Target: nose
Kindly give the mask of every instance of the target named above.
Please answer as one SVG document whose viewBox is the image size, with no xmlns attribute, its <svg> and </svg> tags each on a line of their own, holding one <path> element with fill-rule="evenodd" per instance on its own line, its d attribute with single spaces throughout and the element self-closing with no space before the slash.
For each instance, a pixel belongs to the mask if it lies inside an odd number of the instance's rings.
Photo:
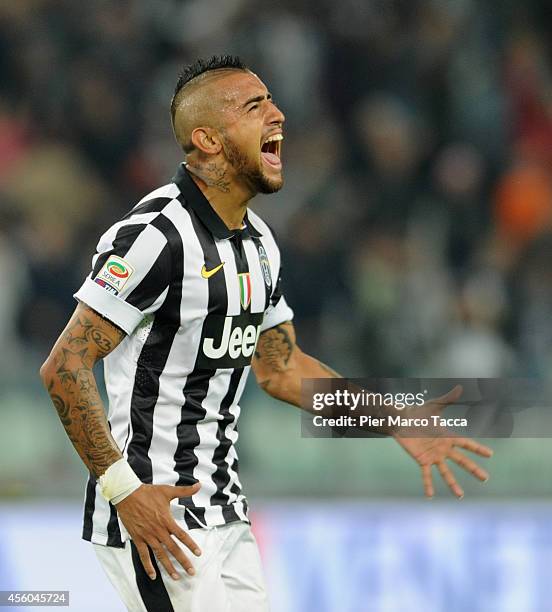
<svg viewBox="0 0 552 612">
<path fill-rule="evenodd" d="M 283 124 L 285 121 L 285 116 L 283 113 L 274 102 L 270 101 L 270 109 L 268 115 L 268 120 L 270 124 Z"/>
</svg>

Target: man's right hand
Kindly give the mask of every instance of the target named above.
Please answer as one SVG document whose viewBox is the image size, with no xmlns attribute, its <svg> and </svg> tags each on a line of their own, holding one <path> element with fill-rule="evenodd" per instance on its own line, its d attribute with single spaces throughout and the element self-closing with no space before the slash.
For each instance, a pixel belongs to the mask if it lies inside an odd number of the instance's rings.
<svg viewBox="0 0 552 612">
<path fill-rule="evenodd" d="M 140 559 L 147 574 L 153 580 L 156 576 L 155 570 L 153 566 L 148 547 L 152 550 L 155 556 L 163 565 L 171 577 L 177 581 L 180 577 L 168 556 L 167 551 L 172 554 L 189 575 L 194 575 L 195 571 L 192 564 L 172 536 L 175 536 L 197 556 L 201 554 L 199 547 L 187 533 L 178 526 L 171 513 L 169 503 L 171 499 L 190 497 L 199 491 L 201 485 L 196 483 L 191 486 L 150 485 L 145 483 L 116 505 L 117 512 L 139 552 Z"/>
</svg>

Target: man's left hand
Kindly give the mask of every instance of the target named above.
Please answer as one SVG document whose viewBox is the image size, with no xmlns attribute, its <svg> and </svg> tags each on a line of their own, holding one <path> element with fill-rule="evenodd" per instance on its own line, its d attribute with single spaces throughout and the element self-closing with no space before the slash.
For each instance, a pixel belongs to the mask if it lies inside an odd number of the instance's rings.
<svg viewBox="0 0 552 612">
<path fill-rule="evenodd" d="M 486 458 L 491 457 L 494 452 L 488 447 L 468 438 L 448 436 L 445 427 L 434 427 L 434 436 L 420 438 L 412 437 L 412 432 L 405 429 L 396 431 L 393 436 L 404 449 L 421 467 L 425 495 L 431 499 L 434 494 L 434 489 L 431 469 L 433 465 L 437 466 L 438 471 L 455 496 L 461 499 L 465 493 L 456 480 L 446 461 L 450 459 L 484 483 L 489 478 L 489 474 L 470 458 L 458 450 L 459 448 L 467 450 Z M 455 403 L 459 398 L 462 392 L 462 386 L 456 386 L 448 393 L 422 406 L 416 416 L 422 416 L 439 412 L 448 405 Z"/>
</svg>

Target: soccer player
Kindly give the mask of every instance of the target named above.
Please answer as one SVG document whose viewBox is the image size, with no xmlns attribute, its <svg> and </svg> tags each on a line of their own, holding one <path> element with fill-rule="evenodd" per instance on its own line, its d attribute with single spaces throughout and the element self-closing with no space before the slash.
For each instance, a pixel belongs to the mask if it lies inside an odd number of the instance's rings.
<svg viewBox="0 0 552 612">
<path fill-rule="evenodd" d="M 129 610 L 200 612 L 262 612 L 268 609 L 257 547 L 250 529 L 247 504 L 239 478 L 236 448 L 239 402 L 250 368 L 265 392 L 299 407 L 302 378 L 338 377 L 334 371 L 303 352 L 296 344 L 292 312 L 282 293 L 280 253 L 272 229 L 247 207 L 255 194 L 277 192 L 283 185 L 281 154 L 284 118 L 263 82 L 237 58 L 227 56 L 194 63 L 181 72 L 171 106 L 173 130 L 186 156 L 172 181 L 149 194 L 100 238 L 90 274 L 76 294 L 77 308 L 40 371 L 69 439 L 90 472 L 85 499 L 83 537 L 92 542 L 100 562 Z M 488 474 L 455 448 L 460 447 L 490 457 L 490 449 L 462 438 L 420 439 L 394 436 L 421 467 L 426 495 L 432 496 L 431 466 L 435 464 L 457 497 L 463 493 L 445 463 L 450 458 L 484 481 Z M 103 359 L 109 408 L 107 419 L 92 369 Z M 459 392 L 453 390 L 442 402 L 455 402 Z"/>
</svg>

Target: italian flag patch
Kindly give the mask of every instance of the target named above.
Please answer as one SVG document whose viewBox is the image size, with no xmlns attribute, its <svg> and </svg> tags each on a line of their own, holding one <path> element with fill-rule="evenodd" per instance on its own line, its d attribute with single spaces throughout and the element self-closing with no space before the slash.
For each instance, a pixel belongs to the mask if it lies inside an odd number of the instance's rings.
<svg viewBox="0 0 552 612">
<path fill-rule="evenodd" d="M 240 289 L 240 301 L 243 309 L 245 310 L 249 307 L 251 300 L 251 285 L 250 272 L 238 274 L 239 283 Z"/>
</svg>

